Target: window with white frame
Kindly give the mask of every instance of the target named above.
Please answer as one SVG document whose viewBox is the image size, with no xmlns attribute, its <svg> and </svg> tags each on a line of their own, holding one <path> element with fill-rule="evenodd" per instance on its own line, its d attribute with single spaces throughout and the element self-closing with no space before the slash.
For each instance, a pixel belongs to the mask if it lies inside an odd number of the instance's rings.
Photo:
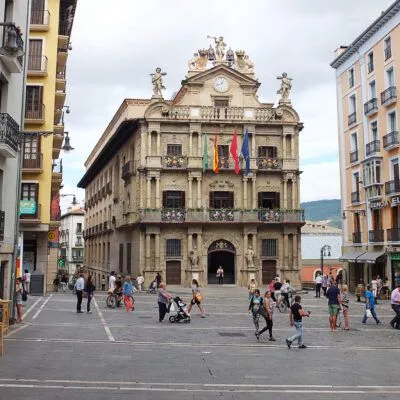
<svg viewBox="0 0 400 400">
<path fill-rule="evenodd" d="M 386 87 L 388 88 L 394 86 L 395 86 L 394 75 L 394 70 L 392 66 L 391 68 L 387 69 L 386 72 Z"/>
<path fill-rule="evenodd" d="M 350 88 L 352 88 L 353 87 L 355 82 L 354 81 L 354 68 L 352 68 L 348 71 L 349 87 Z"/>
<path fill-rule="evenodd" d="M 388 37 L 384 40 L 384 55 L 385 61 L 389 59 L 392 55 L 391 48 L 391 39 L 392 38 Z"/>
<path fill-rule="evenodd" d="M 353 172 L 353 188 L 355 192 L 359 192 L 360 182 L 360 176 L 359 172 L 355 172 L 354 174 Z"/>
<path fill-rule="evenodd" d="M 369 93 L 370 99 L 375 99 L 376 97 L 376 84 L 375 80 L 374 80 L 369 83 Z"/>
<path fill-rule="evenodd" d="M 381 160 L 371 160 L 367 162 L 366 162 L 363 167 L 363 181 L 364 187 L 367 187 L 373 185 L 380 184 L 381 182 L 381 167 L 382 165 Z"/>
<path fill-rule="evenodd" d="M 350 144 L 352 153 L 354 151 L 358 151 L 358 143 L 357 134 L 356 132 L 351 134 L 351 139 Z"/>
<path fill-rule="evenodd" d="M 374 71 L 374 56 L 373 52 L 370 52 L 368 55 L 368 73 L 370 73 Z"/>
<path fill-rule="evenodd" d="M 349 108 L 350 114 L 352 114 L 356 112 L 356 98 L 355 94 L 354 94 L 349 97 Z"/>
<path fill-rule="evenodd" d="M 399 159 L 397 158 L 395 158 L 390 160 L 390 174 L 391 180 L 399 180 L 400 175 L 399 164 Z"/>
<path fill-rule="evenodd" d="M 397 131 L 397 120 L 396 111 L 393 111 L 389 113 L 387 117 L 387 132 L 389 133 Z"/>
</svg>

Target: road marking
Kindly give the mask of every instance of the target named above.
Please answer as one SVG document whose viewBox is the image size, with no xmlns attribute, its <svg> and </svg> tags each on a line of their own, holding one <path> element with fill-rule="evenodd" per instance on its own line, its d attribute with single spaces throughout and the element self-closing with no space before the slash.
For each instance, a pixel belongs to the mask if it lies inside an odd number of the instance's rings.
<svg viewBox="0 0 400 400">
<path fill-rule="evenodd" d="M 93 296 L 93 301 L 96 308 L 102 324 L 104 328 L 108 338 L 110 342 L 115 342 L 115 339 L 112 334 L 110 329 L 107 324 L 99 307 L 98 306 L 96 299 Z"/>
<path fill-rule="evenodd" d="M 30 306 L 25 313 L 24 313 L 22 318 L 25 319 L 33 309 L 42 299 L 42 297 L 41 297 L 35 301 L 35 303 Z"/>
<path fill-rule="evenodd" d="M 51 298 L 52 298 L 53 294 L 50 294 L 49 296 L 40 307 L 38 311 L 36 312 L 32 318 L 32 320 L 35 320 L 44 308 Z"/>
<path fill-rule="evenodd" d="M 32 324 L 30 323 L 24 323 L 24 324 L 20 326 L 16 329 L 10 332 L 7 336 L 8 337 L 12 336 L 13 334 L 17 333 L 22 330 L 26 328 Z"/>
</svg>

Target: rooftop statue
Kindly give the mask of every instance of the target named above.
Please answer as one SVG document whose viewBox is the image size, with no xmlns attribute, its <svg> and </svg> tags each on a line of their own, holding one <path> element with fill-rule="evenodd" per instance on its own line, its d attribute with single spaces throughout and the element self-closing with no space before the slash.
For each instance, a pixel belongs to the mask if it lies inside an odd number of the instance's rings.
<svg viewBox="0 0 400 400">
<path fill-rule="evenodd" d="M 215 43 L 215 48 L 216 62 L 224 62 L 225 50 L 226 45 L 224 42 L 224 38 L 221 36 L 217 38 L 218 37 L 207 36 L 207 38 L 214 39 Z"/>
<path fill-rule="evenodd" d="M 289 98 L 292 87 L 292 78 L 288 78 L 286 72 L 282 72 L 282 76 L 276 78 L 279 80 L 281 80 L 281 84 L 280 89 L 276 93 L 281 95 L 279 102 L 280 103 L 290 103 L 290 99 Z"/>
<path fill-rule="evenodd" d="M 163 76 L 167 75 L 167 73 L 165 72 L 161 72 L 161 68 L 157 67 L 155 73 L 151 74 L 150 73 L 153 86 L 153 96 L 156 97 L 163 97 L 162 94 L 162 90 L 166 88 L 163 84 Z"/>
</svg>

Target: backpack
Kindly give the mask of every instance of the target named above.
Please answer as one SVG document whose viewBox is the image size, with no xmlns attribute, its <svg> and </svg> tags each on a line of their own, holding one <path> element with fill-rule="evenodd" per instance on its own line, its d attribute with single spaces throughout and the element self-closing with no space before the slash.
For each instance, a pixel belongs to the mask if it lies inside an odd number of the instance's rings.
<svg viewBox="0 0 400 400">
<path fill-rule="evenodd" d="M 25 302 L 26 302 L 28 298 L 27 291 L 25 289 L 24 284 L 22 284 L 22 301 Z"/>
</svg>

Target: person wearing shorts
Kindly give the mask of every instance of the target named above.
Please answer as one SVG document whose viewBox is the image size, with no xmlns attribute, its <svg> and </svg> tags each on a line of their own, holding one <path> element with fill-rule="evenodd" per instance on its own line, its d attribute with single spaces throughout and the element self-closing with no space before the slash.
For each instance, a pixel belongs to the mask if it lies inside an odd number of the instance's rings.
<svg viewBox="0 0 400 400">
<path fill-rule="evenodd" d="M 202 298 L 199 287 L 198 280 L 194 279 L 193 278 L 191 287 L 192 291 L 192 296 L 193 296 L 188 309 L 188 313 L 190 314 L 192 308 L 195 303 L 198 307 L 201 313 L 201 318 L 205 318 L 205 312 L 201 305 Z"/>
<path fill-rule="evenodd" d="M 327 294 L 328 302 L 329 322 L 331 331 L 336 331 L 336 325 L 337 317 L 339 309 L 341 303 L 341 299 L 340 290 L 338 289 L 335 281 L 333 281 L 330 288 L 328 289 Z"/>
</svg>

